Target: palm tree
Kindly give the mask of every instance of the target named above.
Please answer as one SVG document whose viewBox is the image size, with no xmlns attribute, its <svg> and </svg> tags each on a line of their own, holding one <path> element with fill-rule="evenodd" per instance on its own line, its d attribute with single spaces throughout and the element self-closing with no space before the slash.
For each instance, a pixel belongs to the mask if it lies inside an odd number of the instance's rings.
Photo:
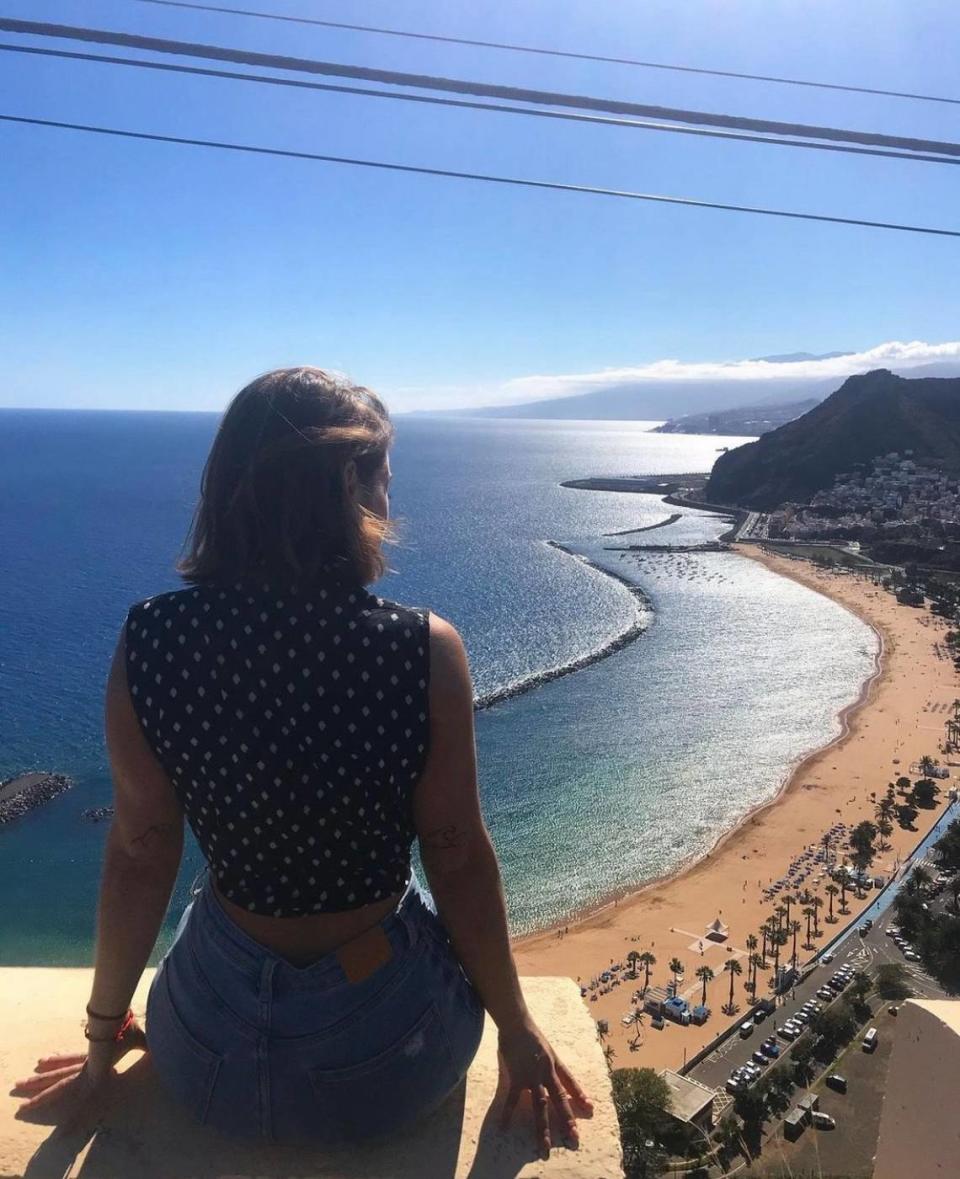
<svg viewBox="0 0 960 1179">
<path fill-rule="evenodd" d="M 890 820 L 884 817 L 880 817 L 877 823 L 877 827 L 880 838 L 879 850 L 887 850 L 890 846 L 888 840 L 893 830 L 893 826 Z"/>
<path fill-rule="evenodd" d="M 759 943 L 756 935 L 750 934 L 745 940 L 745 946 L 749 954 L 748 961 L 748 974 L 749 972 L 749 967 L 753 965 L 753 958 L 756 957 L 756 953 Z M 756 986 L 756 976 L 754 972 L 753 979 L 753 987 L 754 993 Z"/>
<path fill-rule="evenodd" d="M 728 971 L 730 975 L 730 991 L 728 1003 L 728 1011 L 732 1014 L 735 1009 L 733 1000 L 734 984 L 735 977 L 742 974 L 742 968 L 738 960 L 734 959 L 728 959 L 724 965 L 724 970 Z"/>
<path fill-rule="evenodd" d="M 807 930 L 805 947 L 809 949 L 813 948 L 811 933 L 811 921 L 815 914 L 815 910 L 810 906 L 803 908 L 803 914 L 806 918 Z"/>
<path fill-rule="evenodd" d="M 649 988 L 650 972 L 652 966 L 656 964 L 657 959 L 652 952 L 647 951 L 640 954 L 639 960 L 643 965 L 645 970 L 644 993 Z"/>
<path fill-rule="evenodd" d="M 631 950 L 627 955 L 627 959 L 630 969 L 630 977 L 635 980 L 637 976 L 637 963 L 640 958 L 639 952 L 635 950 Z"/>
<path fill-rule="evenodd" d="M 668 967 L 673 974 L 674 992 L 675 996 L 678 992 L 678 976 L 684 972 L 684 965 L 676 956 L 669 962 Z"/>
<path fill-rule="evenodd" d="M 785 931 L 777 931 L 773 937 L 774 955 L 774 971 L 776 975 L 779 970 L 780 954 L 781 947 L 785 945 L 788 939 Z"/>
<path fill-rule="evenodd" d="M 696 978 L 702 982 L 702 992 L 701 1005 L 706 1007 L 706 1002 L 707 984 L 713 980 L 715 976 L 713 970 L 707 965 L 703 963 L 696 971 Z"/>
<path fill-rule="evenodd" d="M 789 925 L 790 919 L 790 906 L 796 902 L 796 898 L 792 895 L 788 894 L 783 896 L 783 904 L 786 910 L 785 920 L 787 925 Z"/>
<path fill-rule="evenodd" d="M 824 903 L 822 898 L 818 896 L 814 896 L 812 900 L 811 905 L 814 911 L 814 936 L 819 938 L 821 931 L 819 925 L 819 911 L 823 906 Z"/>
<path fill-rule="evenodd" d="M 923 755 L 920 760 L 920 765 L 921 775 L 925 777 L 930 777 L 935 769 L 939 764 L 938 760 L 928 755 Z"/>
<path fill-rule="evenodd" d="M 612 1062 L 616 1054 L 612 1045 L 606 1044 L 603 1049 L 603 1053 L 608 1069 L 611 1073 L 613 1067 Z"/>
<path fill-rule="evenodd" d="M 758 970 L 764 967 L 765 963 L 763 958 L 757 953 L 753 953 L 750 957 L 748 964 L 753 968 L 753 983 L 752 992 L 755 998 L 757 989 Z"/>
<path fill-rule="evenodd" d="M 642 1028 L 645 1016 L 641 1008 L 637 1007 L 634 1011 L 633 1016 L 633 1024 L 635 1031 L 632 1043 L 636 1045 L 641 1038 L 642 1032 Z"/>
<path fill-rule="evenodd" d="M 841 896 L 840 909 L 841 913 L 845 914 L 849 912 L 846 900 L 846 895 L 848 884 L 848 877 L 845 871 L 840 877 L 840 884 Z"/>
<path fill-rule="evenodd" d="M 777 921 L 777 931 L 779 932 L 782 927 L 784 919 L 789 919 L 789 909 L 785 904 L 781 904 L 775 909 L 775 913 Z"/>
<path fill-rule="evenodd" d="M 600 1019 L 595 1022 L 597 1022 L 597 1030 L 598 1038 L 602 1044 L 609 1033 L 609 1022 L 605 1019 Z"/>
<path fill-rule="evenodd" d="M 800 922 L 796 920 L 791 922 L 790 931 L 793 939 L 792 950 L 792 962 L 794 966 L 796 966 L 797 960 L 797 935 L 802 927 Z"/>
<path fill-rule="evenodd" d="M 828 923 L 834 923 L 836 920 L 833 909 L 834 902 L 834 898 L 838 895 L 840 891 L 836 885 L 832 883 L 826 886 L 825 891 L 829 898 L 829 911 L 827 919 Z"/>
</svg>

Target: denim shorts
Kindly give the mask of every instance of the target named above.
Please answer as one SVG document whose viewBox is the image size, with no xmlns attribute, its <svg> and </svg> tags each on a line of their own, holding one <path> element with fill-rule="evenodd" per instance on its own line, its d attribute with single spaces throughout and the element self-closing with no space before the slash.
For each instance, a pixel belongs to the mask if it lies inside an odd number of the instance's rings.
<svg viewBox="0 0 960 1179">
<path fill-rule="evenodd" d="M 372 1139 L 401 1129 L 437 1107 L 461 1082 L 478 1048 L 484 1020 L 483 1006 L 462 968 L 439 918 L 425 903 L 413 880 L 395 910 L 380 922 L 393 954 L 361 981 L 350 983 L 335 951 L 300 969 L 250 938 L 227 916 L 208 878 L 187 909 L 152 984 L 148 1000 L 146 1030 L 151 1059 L 162 1082 L 196 1119 L 229 1134 L 281 1142 L 335 1143 Z"/>
</svg>

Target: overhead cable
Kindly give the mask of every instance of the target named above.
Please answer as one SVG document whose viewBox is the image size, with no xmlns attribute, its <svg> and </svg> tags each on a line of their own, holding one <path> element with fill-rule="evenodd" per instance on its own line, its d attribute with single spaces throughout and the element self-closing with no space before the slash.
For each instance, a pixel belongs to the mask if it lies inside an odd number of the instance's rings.
<svg viewBox="0 0 960 1179">
<path fill-rule="evenodd" d="M 949 237 L 960 238 L 960 230 L 948 229 L 735 204 L 625 190 L 411 165 L 196 138 L 132 131 L 116 128 L 5 114 L 0 114 L 0 121 L 15 124 L 70 130 L 128 139 L 209 148 L 256 155 L 322 162 L 356 167 L 562 192 L 588 194 L 622 199 L 810 221 Z"/>
<path fill-rule="evenodd" d="M 675 122 L 857 144 L 942 155 L 960 156 L 960 144 L 955 143 L 733 116 L 606 99 L 392 71 L 287 56 L 268 54 L 73 26 L 0 18 L 0 31 L 114 45 L 159 53 L 203 58 L 288 71 L 301 72 L 543 105 L 566 107 Z"/>
<path fill-rule="evenodd" d="M 163 7 L 232 15 L 289 23 L 424 41 L 500 50 L 519 53 L 690 74 L 845 92 L 939 103 L 960 105 L 960 99 L 948 97 L 860 86 L 689 66 L 499 42 L 334 21 L 316 18 L 264 12 L 248 9 L 174 0 L 135 0 L 139 2 Z"/>
<path fill-rule="evenodd" d="M 149 60 L 0 43 L 0 52 L 10 52 L 62 59 L 131 67 L 176 74 L 224 79 L 277 86 L 471 110 L 505 113 L 585 124 L 654 131 L 735 141 L 939 164 L 960 165 L 960 158 L 767 136 L 589 114 L 403 93 L 243 72 L 230 71 Z"/>
</svg>

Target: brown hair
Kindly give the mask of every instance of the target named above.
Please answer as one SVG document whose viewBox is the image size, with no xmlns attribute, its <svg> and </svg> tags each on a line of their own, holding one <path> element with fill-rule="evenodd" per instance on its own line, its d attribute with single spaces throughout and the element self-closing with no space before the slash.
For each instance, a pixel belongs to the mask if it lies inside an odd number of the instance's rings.
<svg viewBox="0 0 960 1179">
<path fill-rule="evenodd" d="M 177 571 L 190 583 L 253 578 L 309 585 L 333 565 L 363 585 L 382 576 L 387 566 L 380 547 L 391 535 L 390 524 L 363 506 L 346 488 L 346 465 L 353 461 L 360 485 L 368 481 L 385 460 L 394 433 L 386 407 L 376 394 L 316 367 L 299 367 L 272 371 L 255 379 L 236 395 L 223 417 L 203 471 L 200 499 Z"/>
</svg>

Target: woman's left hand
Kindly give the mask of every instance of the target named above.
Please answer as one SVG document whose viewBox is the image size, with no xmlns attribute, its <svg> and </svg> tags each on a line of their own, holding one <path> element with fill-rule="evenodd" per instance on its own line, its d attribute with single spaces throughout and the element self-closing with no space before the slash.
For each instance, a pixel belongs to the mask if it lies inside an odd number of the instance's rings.
<svg viewBox="0 0 960 1179">
<path fill-rule="evenodd" d="M 96 1115 L 116 1075 L 115 1065 L 131 1050 L 146 1050 L 146 1035 L 134 1020 L 121 1041 L 91 1042 L 88 1053 L 54 1055 L 39 1059 L 34 1074 L 15 1084 L 12 1095 L 29 1098 L 17 1108 L 16 1119 L 59 1125 L 70 1124 L 87 1115 Z"/>
</svg>

